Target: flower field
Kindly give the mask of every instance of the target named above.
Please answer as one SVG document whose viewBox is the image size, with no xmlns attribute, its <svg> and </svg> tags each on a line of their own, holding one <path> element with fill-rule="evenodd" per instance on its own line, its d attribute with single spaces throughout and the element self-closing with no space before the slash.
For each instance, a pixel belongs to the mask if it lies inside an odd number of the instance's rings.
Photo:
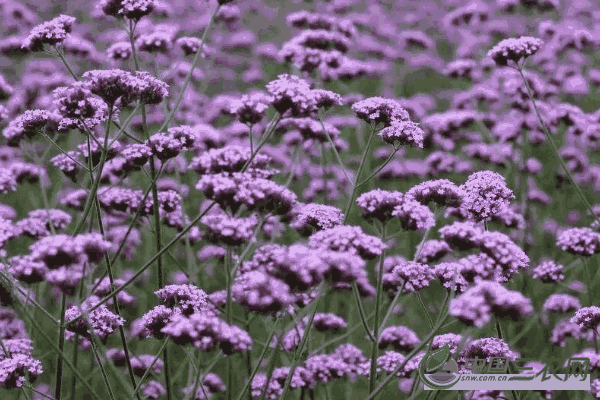
<svg viewBox="0 0 600 400">
<path fill-rule="evenodd" d="M 600 95 L 600 12 L 595 1 L 537 0 L 302 1 L 248 0 L 110 0 L 43 2 L 5 0 L 0 3 L 0 318 L 0 399 L 370 400 L 413 399 L 515 400 L 600 398 L 600 255 Z M 428 390 L 428 372 L 477 373 L 473 361 L 503 364 L 505 372 L 527 380 L 528 374 L 557 379 L 571 359 L 587 359 L 591 390 L 515 390 L 510 387 L 469 390 Z"/>
</svg>

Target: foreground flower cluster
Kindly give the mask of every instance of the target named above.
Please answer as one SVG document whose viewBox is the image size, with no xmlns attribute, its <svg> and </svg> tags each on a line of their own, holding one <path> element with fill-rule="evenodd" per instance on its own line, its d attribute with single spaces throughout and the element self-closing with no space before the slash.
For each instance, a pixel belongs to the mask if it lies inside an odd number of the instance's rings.
<svg viewBox="0 0 600 400">
<path fill-rule="evenodd" d="M 593 68 L 600 24 L 592 3 L 565 8 L 552 1 L 396 2 L 389 6 L 369 1 L 292 2 L 278 8 L 263 0 L 189 2 L 158 0 L 103 0 L 65 5 L 54 15 L 8 0 L 1 4 L 0 51 L 0 206 L 0 398 L 57 399 L 340 399 L 429 398 L 417 373 L 428 352 L 448 347 L 461 372 L 468 372 L 472 358 L 528 358 L 529 373 L 542 372 L 548 357 L 589 357 L 592 379 L 589 395 L 600 399 L 599 309 L 595 268 L 600 250 L 600 207 L 593 200 L 600 187 L 600 114 L 586 106 L 600 83 L 600 69 Z M 513 391 L 481 390 L 458 395 L 467 399 L 499 399 L 518 395 Z M 546 389 L 535 396 L 557 399 L 560 394 Z"/>
</svg>

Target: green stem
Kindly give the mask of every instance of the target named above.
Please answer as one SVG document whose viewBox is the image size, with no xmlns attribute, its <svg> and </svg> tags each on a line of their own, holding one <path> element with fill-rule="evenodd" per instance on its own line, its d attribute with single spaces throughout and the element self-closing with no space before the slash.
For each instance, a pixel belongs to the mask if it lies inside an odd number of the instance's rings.
<svg viewBox="0 0 600 400">
<path fill-rule="evenodd" d="M 433 329 L 434 327 L 434 325 L 428 310 L 425 304 L 419 291 L 417 291 L 416 294 L 416 296 L 425 314 L 429 324 L 430 328 Z"/>
<path fill-rule="evenodd" d="M 365 313 L 357 286 L 355 282 L 352 282 L 352 288 L 353 294 L 355 299 L 361 320 L 361 322 L 368 337 L 372 343 L 376 343 L 376 339 L 371 332 L 366 318 Z"/>
<path fill-rule="evenodd" d="M 205 29 L 201 38 L 201 43 L 195 55 L 190 69 L 186 77 L 182 86 L 179 94 L 176 100 L 173 108 L 167 118 L 158 130 L 157 132 L 161 132 L 169 125 L 175 114 L 182 100 L 186 90 L 191 80 L 192 75 L 194 71 L 197 66 L 198 62 L 201 58 L 201 54 L 210 30 L 213 23 L 215 19 L 215 17 L 221 6 L 218 5 L 211 17 L 206 28 Z"/>
<path fill-rule="evenodd" d="M 262 364 L 268 348 L 274 336 L 279 323 L 279 317 L 276 317 L 275 321 L 267 339 L 267 346 L 264 346 L 262 351 L 253 370 L 236 400 L 241 400 L 248 389 L 251 383 Z"/>
<path fill-rule="evenodd" d="M 522 65 L 517 68 L 525 84 L 528 95 L 533 104 L 536 115 L 549 142 L 555 155 L 571 182 L 575 187 L 579 197 L 580 197 L 593 217 L 600 223 L 600 219 L 593 210 L 592 207 L 586 198 L 581 189 L 574 179 L 571 172 L 560 155 L 550 132 L 542 118 L 538 108 L 531 89 L 523 72 Z"/>
<path fill-rule="evenodd" d="M 374 340 L 371 345 L 371 360 L 369 380 L 369 394 L 374 390 L 376 381 L 376 362 L 378 353 L 379 337 L 380 332 L 379 327 L 380 309 L 383 293 L 383 267 L 385 255 L 385 250 L 383 250 L 379 257 L 377 283 L 375 311 L 375 318 L 373 326 L 373 331 Z M 386 242 L 386 225 L 382 223 L 382 242 Z"/>
<path fill-rule="evenodd" d="M 231 324 L 232 312 L 232 303 L 231 298 L 232 280 L 231 271 L 232 253 L 232 249 L 228 246 L 226 250 L 225 261 L 226 287 L 227 292 L 226 305 L 225 303 L 226 320 L 228 324 Z M 226 358 L 227 370 L 227 399 L 231 400 L 232 396 L 233 388 L 233 371 L 232 366 L 231 355 Z"/>
<path fill-rule="evenodd" d="M 360 187 L 367 183 L 368 181 L 374 177 L 384 168 L 388 165 L 388 164 L 402 147 L 403 146 L 398 146 L 400 147 L 394 148 L 394 149 L 388 157 L 377 170 L 368 176 L 368 177 L 358 184 L 358 187 Z"/>
<path fill-rule="evenodd" d="M 95 343 L 95 338 L 91 337 L 90 340 L 92 350 L 96 359 L 96 361 L 101 371 L 102 376 L 105 384 L 108 390 L 109 394 L 111 400 L 115 400 L 115 396 L 114 395 L 107 375 L 104 366 L 100 357 L 96 342 Z"/>
<path fill-rule="evenodd" d="M 58 346 L 59 354 L 57 358 L 56 376 L 55 391 L 56 400 L 60 400 L 61 398 L 62 381 L 63 365 L 63 360 L 64 354 L 63 354 L 65 338 L 65 323 L 66 301 L 66 293 L 63 292 L 61 302 L 60 320 L 59 331 L 59 338 Z"/>
<path fill-rule="evenodd" d="M 357 194 L 357 191 L 359 187 L 358 183 L 363 169 L 365 165 L 375 133 L 375 129 L 371 126 L 371 132 L 368 139 L 365 151 L 363 152 L 360 164 L 358 169 L 353 187 L 351 196 L 344 212 L 344 219 L 342 224 L 345 224 L 348 218 Z"/>
<path fill-rule="evenodd" d="M 350 185 L 354 185 L 352 180 L 349 176 L 347 172 L 347 169 L 344 164 L 330 136 L 325 127 L 323 119 L 320 113 L 320 111 L 318 115 L 318 116 L 324 133 L 339 164 L 342 168 L 344 174 L 347 180 Z"/>
<path fill-rule="evenodd" d="M 165 338 L 161 347 L 159 350 L 158 354 L 156 355 L 151 363 L 145 371 L 139 382 L 135 388 L 132 398 L 136 397 L 137 396 L 139 391 L 145 380 L 151 371 L 153 366 L 160 357 L 162 354 L 164 349 L 166 348 L 169 338 Z"/>
</svg>

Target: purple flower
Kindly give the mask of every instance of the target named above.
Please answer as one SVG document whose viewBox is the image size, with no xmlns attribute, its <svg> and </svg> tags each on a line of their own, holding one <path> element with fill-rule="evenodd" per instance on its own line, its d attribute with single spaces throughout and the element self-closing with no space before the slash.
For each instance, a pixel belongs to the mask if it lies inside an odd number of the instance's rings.
<svg viewBox="0 0 600 400">
<path fill-rule="evenodd" d="M 141 393 L 146 397 L 150 399 L 157 399 L 161 397 L 167 392 L 161 383 L 155 380 L 151 380 L 153 381 L 148 381 L 141 386 Z"/>
<path fill-rule="evenodd" d="M 496 262 L 503 270 L 503 278 L 507 280 L 511 279 L 519 270 L 529 265 L 529 258 L 520 247 L 516 244 L 505 234 L 498 232 L 492 232 L 486 231 L 479 235 L 476 239 L 478 246 L 482 252 L 486 254 Z"/>
<path fill-rule="evenodd" d="M 454 354 L 457 350 L 463 339 L 462 335 L 451 333 L 443 334 L 435 336 L 432 341 L 431 348 L 433 350 L 440 348 L 448 344 L 450 348 L 451 353 Z"/>
<path fill-rule="evenodd" d="M 67 87 L 60 87 L 54 90 L 52 94 L 56 106 L 58 111 L 63 117 L 76 119 L 81 118 L 85 119 L 94 117 L 96 115 L 97 105 L 93 101 L 91 92 L 83 82 L 76 82 Z"/>
<path fill-rule="evenodd" d="M 200 39 L 196 37 L 179 37 L 174 43 L 181 48 L 186 56 L 194 55 L 199 49 L 202 43 Z"/>
<path fill-rule="evenodd" d="M 313 325 L 316 330 L 322 332 L 327 331 L 331 331 L 334 333 L 338 333 L 342 331 L 347 328 L 347 324 L 345 320 L 341 317 L 335 314 L 331 313 L 316 313 L 313 321 Z M 306 323 L 308 323 L 308 319 L 306 319 Z"/>
<path fill-rule="evenodd" d="M 315 99 L 309 84 L 305 81 L 295 76 L 291 76 L 287 74 L 281 74 L 276 80 L 272 81 L 266 85 L 266 89 L 272 95 L 272 106 L 282 115 L 289 110 L 292 115 L 297 117 L 309 113 L 315 109 Z"/>
<path fill-rule="evenodd" d="M 176 313 L 176 310 L 162 305 L 158 305 L 143 315 L 140 325 L 141 329 L 140 330 L 140 335 L 147 333 L 158 339 L 164 338 L 164 335 L 161 331 L 169 322 Z"/>
<path fill-rule="evenodd" d="M 141 102 L 145 104 L 160 104 L 163 100 L 163 99 L 169 95 L 169 90 L 168 92 L 169 85 L 154 77 L 150 73 L 143 71 L 138 71 L 133 75 L 137 78 L 139 87 L 139 97 Z"/>
<path fill-rule="evenodd" d="M 507 66 L 509 61 L 516 63 L 522 59 L 524 59 L 531 55 L 535 54 L 543 44 L 543 41 L 539 39 L 531 37 L 524 36 L 519 38 L 513 38 L 505 39 L 500 42 L 488 52 L 488 56 L 492 58 L 498 66 Z"/>
<path fill-rule="evenodd" d="M 250 386 L 251 394 L 254 397 L 260 397 L 264 395 L 267 399 L 278 399 L 283 393 L 283 387 L 277 380 L 273 379 L 269 379 L 266 374 L 262 373 L 257 373 L 253 379 Z"/>
<path fill-rule="evenodd" d="M 393 100 L 379 97 L 371 97 L 353 104 L 352 109 L 356 114 L 358 118 L 363 120 L 368 123 L 373 123 L 376 125 L 382 123 L 386 128 L 394 123 L 398 123 L 402 121 L 408 121 L 409 117 L 408 112 L 401 107 L 400 104 Z"/>
<path fill-rule="evenodd" d="M 510 361 L 514 361 L 520 356 L 518 352 L 512 350 L 503 339 L 493 338 L 483 338 L 475 340 L 467 344 L 460 354 L 456 361 L 459 363 L 463 363 L 467 360 L 476 358 L 485 359 L 489 363 L 492 357 L 508 357 Z"/>
<path fill-rule="evenodd" d="M 587 328 L 583 328 L 579 325 L 568 320 L 564 320 L 557 323 L 555 327 L 553 328 L 550 339 L 552 343 L 556 346 L 561 347 L 565 347 L 567 343 L 567 338 L 571 337 L 577 340 L 586 340 L 591 342 L 595 339 L 593 330 L 588 330 Z"/>
<path fill-rule="evenodd" d="M 232 103 L 230 113 L 235 114 L 239 122 L 253 125 L 259 123 L 263 118 L 266 110 L 267 110 L 272 99 L 268 96 L 262 93 L 254 93 L 247 95 L 243 95 L 240 100 L 237 100 Z"/>
<path fill-rule="evenodd" d="M 301 366 L 297 366 L 290 380 L 290 389 L 307 388 L 313 388 L 316 383 L 312 372 Z M 291 371 L 291 367 L 281 367 L 273 370 L 272 374 L 271 379 L 276 381 L 283 387 Z"/>
<path fill-rule="evenodd" d="M 308 243 L 309 247 L 316 250 L 330 250 L 338 252 L 348 252 L 351 254 L 358 255 L 366 260 L 373 259 L 382 253 L 383 250 L 387 247 L 379 238 L 364 234 L 359 226 L 339 226 L 317 232 L 308 238 Z"/>
<path fill-rule="evenodd" d="M 65 320 L 67 323 L 67 330 L 81 335 L 86 337 L 90 336 L 91 332 L 102 340 L 106 339 L 108 335 L 112 334 L 118 327 L 123 325 L 125 321 L 123 318 L 109 311 L 107 307 L 103 305 L 92 311 L 87 314 L 87 309 L 91 307 L 99 299 L 96 297 L 91 297 L 79 307 L 75 306 L 68 308 L 65 314 Z"/>
<path fill-rule="evenodd" d="M 0 358 L 0 387 L 7 389 L 21 388 L 28 377 L 29 382 L 34 382 L 38 376 L 42 374 L 43 370 L 41 362 L 37 359 L 33 359 L 30 355 L 20 354 L 12 354 L 11 357 L 6 357 Z"/>
<path fill-rule="evenodd" d="M 8 270 L 12 276 L 21 281 L 29 284 L 41 282 L 45 279 L 48 269 L 44 263 L 32 260 L 31 257 L 25 256 L 16 256 L 9 259 L 9 263 Z"/>
<path fill-rule="evenodd" d="M 513 193 L 506 185 L 505 178 L 493 171 L 481 171 L 471 174 L 466 182 L 461 187 L 465 194 L 464 202 L 463 206 L 469 211 L 476 220 L 483 220 L 500 211 L 509 205 L 509 200 L 515 198 Z"/>
<path fill-rule="evenodd" d="M 440 237 L 451 246 L 456 248 L 459 250 L 469 250 L 476 247 L 478 243 L 477 240 L 479 236 L 483 233 L 483 230 L 471 222 L 455 222 L 451 225 L 445 226 L 439 229 Z"/>
<path fill-rule="evenodd" d="M 154 32 L 147 34 L 139 36 L 136 40 L 135 44 L 139 51 L 147 52 L 152 53 L 168 53 L 172 46 L 172 35 L 170 32 L 158 31 L 154 31 Z"/>
<path fill-rule="evenodd" d="M 118 18 L 124 17 L 136 21 L 149 14 L 156 8 L 156 0 L 100 0 L 99 7 L 104 13 L 104 14 Z"/>
<path fill-rule="evenodd" d="M 419 291 L 429 286 L 430 282 L 434 277 L 432 268 L 428 265 L 407 261 L 402 261 L 393 268 L 392 272 L 384 275 L 383 280 L 384 289 L 396 293 L 403 285 L 403 293 L 407 293 Z"/>
<path fill-rule="evenodd" d="M 118 69 L 110 70 L 91 70 L 84 73 L 83 77 L 86 82 L 91 92 L 99 96 L 111 107 L 120 98 L 123 104 L 131 102 L 139 98 L 140 88 L 145 86 L 142 82 L 129 72 Z"/>
<path fill-rule="evenodd" d="M 122 60 L 124 61 L 129 59 L 132 55 L 132 50 L 130 42 L 116 42 L 107 48 L 106 53 L 108 58 L 115 60 Z"/>
<path fill-rule="evenodd" d="M 206 307 L 208 297 L 204 291 L 193 285 L 189 284 L 185 284 L 183 285 L 168 285 L 158 291 L 154 292 L 161 302 L 168 307 L 173 308 L 177 306 L 177 309 L 184 314 L 187 315 L 200 311 Z"/>
<path fill-rule="evenodd" d="M 54 167 L 55 167 L 61 171 L 69 178 L 73 180 L 77 177 L 78 172 L 80 171 L 80 166 L 73 160 L 77 160 L 79 153 L 75 151 L 67 151 L 68 156 L 65 154 L 59 154 L 51 159 L 50 160 Z"/>
<path fill-rule="evenodd" d="M 435 223 L 434 215 L 428 207 L 423 205 L 417 201 L 405 196 L 402 202 L 393 209 L 392 216 L 399 219 L 403 229 L 410 230 L 424 230 L 433 227 Z"/>
<path fill-rule="evenodd" d="M 307 226 L 317 230 L 330 229 L 340 225 L 343 220 L 343 214 L 341 210 L 336 207 L 312 203 L 306 204 L 298 205 L 295 217 L 296 223 L 291 223 L 295 229 L 301 229 Z M 293 213 L 296 210 L 292 210 Z"/>
<path fill-rule="evenodd" d="M 72 31 L 72 26 L 76 20 L 75 18 L 67 15 L 60 15 L 60 16 L 34 27 L 28 37 L 23 42 L 22 47 L 35 52 L 42 51 L 45 44 L 52 46 L 62 43 L 66 38 L 68 34 Z"/>
<path fill-rule="evenodd" d="M 294 302 L 294 297 L 291 296 L 289 287 L 286 283 L 263 272 L 259 271 L 249 271 L 238 277 L 232 288 L 232 297 L 250 311 L 262 313 L 271 313 L 281 311 Z"/>
<path fill-rule="evenodd" d="M 544 303 L 543 308 L 546 312 L 556 312 L 565 313 L 581 309 L 582 305 L 576 297 L 566 294 L 553 294 L 548 297 Z"/>
<path fill-rule="evenodd" d="M 492 314 L 498 317 L 509 317 L 514 320 L 531 315 L 533 311 L 531 301 L 518 292 L 508 290 L 501 285 L 495 282 L 485 281 L 481 281 L 461 295 L 450 302 L 449 309 L 449 314 L 455 316 L 460 320 L 470 325 L 480 328 L 489 322 Z"/>
<path fill-rule="evenodd" d="M 147 354 L 145 355 L 136 356 L 131 358 L 131 364 L 133 372 L 140 377 L 143 376 L 147 369 L 149 369 L 156 374 L 160 374 L 162 371 L 164 365 L 163 361 L 159 358 L 155 360 L 155 356 Z"/>
<path fill-rule="evenodd" d="M 578 325 L 582 328 L 590 330 L 594 330 L 600 323 L 600 308 L 596 306 L 589 307 L 580 308 L 571 319 L 570 321 Z"/>
<path fill-rule="evenodd" d="M 252 340 L 247 332 L 235 326 L 226 323 L 217 317 L 206 313 L 196 313 L 186 316 L 179 314 L 175 314 L 161 332 L 172 338 L 175 343 L 182 345 L 191 344 L 202 351 L 209 351 L 218 346 L 222 349 L 225 354 L 230 354 L 247 351 L 252 348 Z"/>
<path fill-rule="evenodd" d="M 411 145 L 416 147 L 423 148 L 424 133 L 418 124 L 411 121 L 405 121 L 393 120 L 390 125 L 382 129 L 378 134 L 386 143 L 398 146 Z"/>
<path fill-rule="evenodd" d="M 333 381 L 333 380 L 342 378 L 348 374 L 350 369 L 347 364 L 338 358 L 327 355 L 315 355 L 310 357 L 304 362 L 304 366 L 313 376 L 316 382 L 323 383 L 327 383 Z"/>
<path fill-rule="evenodd" d="M 357 205 L 363 210 L 363 217 L 367 219 L 375 218 L 383 222 L 390 220 L 395 207 L 402 204 L 404 196 L 401 192 L 395 191 L 389 191 L 378 189 L 374 189 L 359 196 L 356 201 Z"/>
<path fill-rule="evenodd" d="M 600 252 L 600 233 L 595 232 L 589 228 L 572 228 L 564 231 L 558 235 L 556 245 L 563 250 L 575 255 L 577 255 L 589 257 Z"/>
<path fill-rule="evenodd" d="M 250 159 L 252 155 L 250 148 L 232 145 L 217 149 L 211 149 L 199 156 L 194 158 L 188 167 L 202 175 L 225 173 L 231 174 L 236 172 L 240 172 L 244 166 Z M 261 154 L 257 154 L 254 158 L 248 171 L 263 177 L 267 177 L 271 175 L 266 167 L 271 161 L 271 157 Z"/>
<path fill-rule="evenodd" d="M 450 246 L 444 241 L 438 240 L 428 240 L 423 243 L 423 245 L 416 259 L 416 261 L 422 264 L 429 264 L 439 260 L 451 252 Z"/>
<path fill-rule="evenodd" d="M 380 349 L 384 349 L 390 345 L 394 346 L 394 350 L 401 352 L 408 352 L 415 348 L 420 342 L 419 338 L 414 331 L 404 326 L 392 326 L 386 328 L 381 332 L 378 345 Z"/>
<path fill-rule="evenodd" d="M 442 206 L 459 207 L 463 202 L 465 195 L 462 189 L 447 179 L 440 179 L 438 180 L 426 181 L 410 189 L 406 194 L 407 197 L 412 197 L 420 203 L 424 205 L 428 205 L 432 201 L 438 205 Z"/>
</svg>

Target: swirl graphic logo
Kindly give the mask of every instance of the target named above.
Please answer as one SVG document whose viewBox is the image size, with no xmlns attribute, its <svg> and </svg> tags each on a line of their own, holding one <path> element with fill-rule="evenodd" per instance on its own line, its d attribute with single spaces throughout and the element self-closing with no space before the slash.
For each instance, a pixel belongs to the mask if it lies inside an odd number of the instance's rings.
<svg viewBox="0 0 600 400">
<path fill-rule="evenodd" d="M 458 366 L 455 360 L 450 358 L 451 353 L 449 345 L 447 343 L 446 345 L 429 353 L 423 358 L 419 364 L 418 373 L 423 383 L 433 389 L 441 390 L 448 389 L 455 385 L 461 377 L 456 373 L 458 370 Z"/>
</svg>

